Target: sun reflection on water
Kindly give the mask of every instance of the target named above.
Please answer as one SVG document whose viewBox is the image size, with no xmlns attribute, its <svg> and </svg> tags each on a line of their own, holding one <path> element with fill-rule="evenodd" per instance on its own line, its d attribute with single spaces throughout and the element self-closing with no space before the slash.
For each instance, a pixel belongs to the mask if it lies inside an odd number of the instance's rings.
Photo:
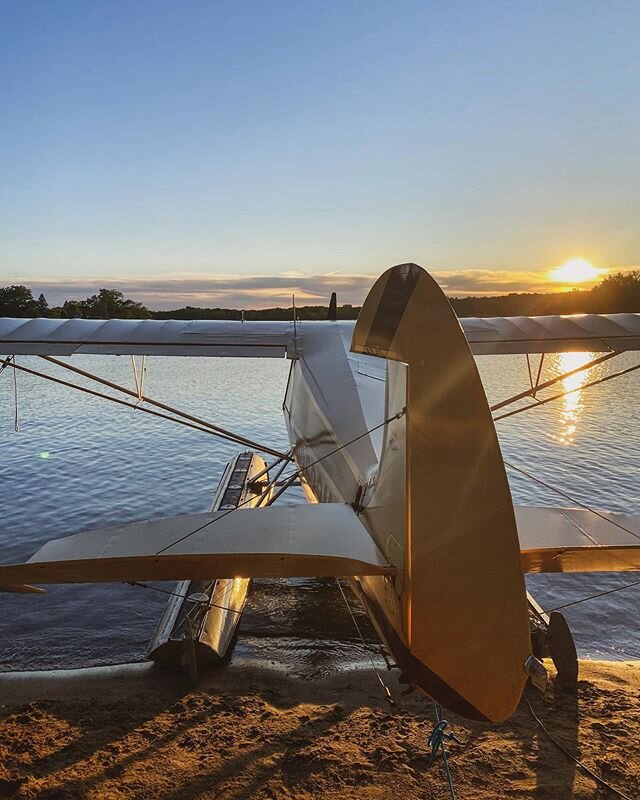
<svg viewBox="0 0 640 800">
<path fill-rule="evenodd" d="M 578 428 L 578 423 L 584 407 L 583 393 L 575 390 L 579 389 L 589 381 L 591 368 L 566 377 L 559 384 L 562 392 L 573 392 L 562 397 L 562 408 L 560 414 L 560 429 L 556 439 L 562 443 L 568 445 L 572 443 Z M 592 360 L 594 354 L 581 352 L 566 352 L 558 354 L 558 359 L 556 365 L 556 374 L 561 374 L 575 370 Z"/>
</svg>

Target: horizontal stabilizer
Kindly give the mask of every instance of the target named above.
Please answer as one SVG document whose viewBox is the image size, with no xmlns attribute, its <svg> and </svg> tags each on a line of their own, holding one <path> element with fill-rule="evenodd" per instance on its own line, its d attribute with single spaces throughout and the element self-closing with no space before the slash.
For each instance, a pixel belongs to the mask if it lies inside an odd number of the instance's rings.
<svg viewBox="0 0 640 800">
<path fill-rule="evenodd" d="M 515 507 L 516 519 L 521 550 L 521 561 L 524 572 L 591 572 L 640 570 L 640 515 L 600 511 L 596 514 L 586 509 L 548 507 Z"/>
<path fill-rule="evenodd" d="M 0 566 L 0 587 L 13 587 L 28 584 L 109 582 L 149 580 L 205 580 L 217 577 L 285 577 L 379 575 L 393 572 L 351 507 L 344 504 L 319 504 L 243 509 L 241 514 L 222 511 L 141 521 L 78 534 L 48 542 L 27 563 Z"/>
</svg>

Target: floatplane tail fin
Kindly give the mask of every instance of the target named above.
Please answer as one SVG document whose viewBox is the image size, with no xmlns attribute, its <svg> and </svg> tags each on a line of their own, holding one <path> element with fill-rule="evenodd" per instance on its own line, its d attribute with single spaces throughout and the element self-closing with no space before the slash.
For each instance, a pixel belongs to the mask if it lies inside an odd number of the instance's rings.
<svg viewBox="0 0 640 800">
<path fill-rule="evenodd" d="M 352 351 L 406 363 L 406 371 L 393 370 L 397 380 L 406 380 L 406 531 L 394 530 L 387 541 L 402 554 L 393 561 L 404 564 L 402 584 L 395 580 L 402 606 L 402 638 L 406 651 L 402 667 L 409 678 L 442 704 L 469 717 L 497 721 L 507 718 L 518 705 L 526 679 L 525 663 L 531 652 L 527 605 L 513 505 L 497 438 L 481 379 L 463 331 L 446 297 L 433 279 L 416 264 L 402 264 L 387 271 L 377 280 L 367 297 L 353 333 Z M 374 618 L 382 593 L 365 591 L 365 599 Z M 386 464 L 399 465 L 383 451 L 378 482 L 384 484 Z M 398 635 L 397 626 L 387 634 Z"/>
</svg>

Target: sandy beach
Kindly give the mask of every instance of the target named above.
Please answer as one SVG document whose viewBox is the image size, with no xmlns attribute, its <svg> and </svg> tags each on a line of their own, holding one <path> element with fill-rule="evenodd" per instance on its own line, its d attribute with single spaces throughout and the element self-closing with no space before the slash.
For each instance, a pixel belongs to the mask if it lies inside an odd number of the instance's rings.
<svg viewBox="0 0 640 800">
<path fill-rule="evenodd" d="M 71 798 L 363 798 L 444 798 L 449 796 L 440 759 L 430 768 L 428 738 L 434 722 L 432 705 L 416 692 L 404 698 L 392 675 L 386 675 L 396 704 L 386 702 L 373 671 L 346 672 L 327 679 L 305 681 L 249 663 L 205 674 L 195 692 L 179 677 L 142 665 L 47 673 L 0 674 L 0 797 L 62 799 Z M 494 726 L 472 723 L 448 714 L 449 726 L 463 742 L 447 744 L 454 784 L 459 800 L 486 800 L 498 798 L 546 798 L 560 800 L 614 797 L 581 771 L 546 737 L 524 702 L 508 723 Z M 631 798 L 640 796 L 640 662 L 582 662 L 578 694 L 555 687 L 544 697 L 533 688 L 526 691 L 533 708 L 555 738 L 590 767 Z"/>
</svg>

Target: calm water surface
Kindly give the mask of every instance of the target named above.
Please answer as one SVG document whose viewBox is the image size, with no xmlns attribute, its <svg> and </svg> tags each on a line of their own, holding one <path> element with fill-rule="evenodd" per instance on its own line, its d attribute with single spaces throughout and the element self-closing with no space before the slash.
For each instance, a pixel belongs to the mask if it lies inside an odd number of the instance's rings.
<svg viewBox="0 0 640 800">
<path fill-rule="evenodd" d="M 48 539 L 120 522 L 206 510 L 226 462 L 237 450 L 236 445 L 24 375 L 18 375 L 20 432 L 14 432 L 14 379 L 7 369 L 0 377 L 0 562 L 23 561 Z M 638 478 L 640 471 L 640 418 L 636 411 L 637 372 L 497 423 L 506 459 L 597 508 L 640 513 Z M 121 585 L 51 586 L 44 595 L 0 595 L 0 670 L 82 666 L 140 660 L 167 598 L 153 591 Z M 333 580 L 256 581 L 241 626 L 235 656 L 259 656 L 307 678 L 368 660 Z M 146 394 L 278 448 L 288 447 L 281 407 L 289 365 L 285 360 L 254 360 L 147 358 Z M 640 586 L 567 609 L 566 613 L 582 656 L 640 659 Z M 637 579 L 637 574 L 615 575 L 533 576 L 528 579 L 529 587 L 547 608 Z M 489 398 L 493 403 L 526 387 L 528 381 L 525 357 L 503 356 L 478 359 Z M 127 358 L 74 357 L 73 364 L 133 387 L 131 364 Z M 566 501 L 534 482 L 510 472 L 515 502 L 567 506 Z M 588 361 L 586 354 L 547 355 L 543 372 L 547 378 Z M 635 363 L 632 353 L 591 370 L 588 380 Z M 22 357 L 18 362 L 49 373 L 56 369 L 35 358 Z M 567 378 L 564 389 L 579 387 L 586 378 Z M 376 640 L 361 613 L 359 617 L 370 644 Z M 287 502 L 303 501 L 294 491 Z"/>
</svg>

